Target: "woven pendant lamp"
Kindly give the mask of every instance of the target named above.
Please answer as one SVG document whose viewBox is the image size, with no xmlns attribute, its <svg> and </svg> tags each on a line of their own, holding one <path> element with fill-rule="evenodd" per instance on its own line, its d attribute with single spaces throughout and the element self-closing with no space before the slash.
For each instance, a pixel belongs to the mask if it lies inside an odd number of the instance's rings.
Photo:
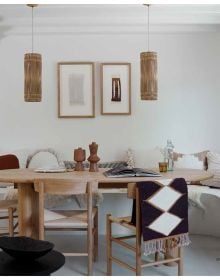
<svg viewBox="0 0 220 280">
<path fill-rule="evenodd" d="M 24 100 L 27 102 L 40 102 L 42 98 L 41 75 L 42 71 L 42 61 L 41 54 L 35 53 L 33 51 L 34 46 L 33 27 L 33 9 L 38 5 L 34 4 L 28 4 L 27 6 L 32 8 L 32 52 L 30 53 L 26 53 L 24 56 Z"/>
<path fill-rule="evenodd" d="M 148 51 L 146 52 L 142 52 L 140 55 L 140 64 L 141 78 L 140 82 L 141 94 L 141 100 L 157 100 L 158 85 L 157 76 L 157 53 L 155 52 L 149 51 L 149 5 L 144 5 L 148 7 L 148 31 L 147 35 L 148 39 Z"/>
</svg>

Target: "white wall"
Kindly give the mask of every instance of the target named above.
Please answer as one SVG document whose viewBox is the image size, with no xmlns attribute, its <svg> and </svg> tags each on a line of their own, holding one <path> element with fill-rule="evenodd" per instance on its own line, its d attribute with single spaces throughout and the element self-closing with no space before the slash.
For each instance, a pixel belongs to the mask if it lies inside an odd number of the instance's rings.
<svg viewBox="0 0 220 280">
<path fill-rule="evenodd" d="M 0 44 L 0 127 L 1 135 L 0 150 L 26 148 L 54 147 L 63 153 L 65 159 L 72 159 L 73 149 L 79 146 L 88 149 L 88 144 L 95 140 L 99 145 L 98 153 L 102 160 L 113 160 L 122 158 L 128 146 L 141 152 L 166 145 L 166 139 L 172 139 L 177 151 L 184 152 L 197 152 L 205 149 L 220 150 L 220 132 L 218 128 L 218 121 L 220 117 L 220 80 L 219 76 L 220 54 L 220 37 L 218 33 L 195 33 L 191 34 L 156 34 L 151 36 L 151 45 L 153 50 L 158 52 L 158 62 L 159 94 L 158 101 L 141 101 L 139 86 L 140 75 L 139 66 L 139 53 L 145 50 L 145 36 L 138 34 L 116 35 L 112 34 L 104 35 L 87 34 L 81 35 L 43 35 L 36 38 L 36 50 L 43 55 L 43 101 L 39 103 L 24 103 L 23 98 L 23 54 L 29 51 L 31 41 L 29 36 L 9 36 L 1 39 Z M 92 119 L 57 119 L 57 79 L 56 64 L 60 61 L 96 61 L 96 117 Z M 119 62 L 131 62 L 132 72 L 132 116 L 100 116 L 100 67 L 99 63 L 108 61 Z M 101 212 L 102 216 L 114 206 L 118 200 L 112 199 L 106 194 L 105 207 Z M 121 198 L 120 203 L 126 203 L 125 199 Z"/>
</svg>

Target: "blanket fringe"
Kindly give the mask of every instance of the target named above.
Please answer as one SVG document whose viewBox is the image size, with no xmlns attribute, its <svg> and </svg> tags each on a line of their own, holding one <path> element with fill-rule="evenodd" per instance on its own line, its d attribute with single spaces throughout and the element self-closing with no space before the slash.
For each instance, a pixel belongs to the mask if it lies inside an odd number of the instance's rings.
<svg viewBox="0 0 220 280">
<path fill-rule="evenodd" d="M 145 248 L 144 255 L 147 255 L 145 256 L 158 252 L 164 252 L 168 249 L 172 249 L 176 247 L 188 246 L 190 243 L 190 241 L 188 233 L 183 233 L 185 234 L 182 234 L 166 238 L 153 240 L 149 241 L 145 241 Z"/>
</svg>

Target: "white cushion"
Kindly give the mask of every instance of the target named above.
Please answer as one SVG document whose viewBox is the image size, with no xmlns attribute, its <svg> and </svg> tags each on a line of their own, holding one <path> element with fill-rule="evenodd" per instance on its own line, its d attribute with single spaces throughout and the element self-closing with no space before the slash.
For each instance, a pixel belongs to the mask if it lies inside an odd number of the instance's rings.
<svg viewBox="0 0 220 280">
<path fill-rule="evenodd" d="M 202 185 L 212 186 L 215 187 L 220 188 L 220 153 L 214 152 L 208 152 L 207 156 L 208 166 L 208 171 L 212 172 L 214 174 L 213 178 L 207 180 L 201 181 Z"/>
<path fill-rule="evenodd" d="M 41 151 L 39 152 L 33 156 L 29 164 L 28 168 L 35 168 L 52 166 L 55 167 L 59 167 L 59 164 L 55 155 L 47 151 Z"/>
<path fill-rule="evenodd" d="M 207 186 L 192 185 L 188 185 L 188 198 L 195 202 L 196 203 L 201 206 L 200 197 L 203 194 L 209 194 L 217 197 L 220 198 L 220 191 L 219 189 L 211 188 Z"/>
<path fill-rule="evenodd" d="M 189 232 L 192 234 L 200 234 L 211 235 L 216 237 L 220 237 L 220 222 L 219 218 L 220 200 L 220 189 L 215 189 L 204 186 L 192 185 L 188 185 L 189 209 Z"/>
<path fill-rule="evenodd" d="M 214 152 L 208 152 L 207 154 L 208 166 L 208 170 L 220 170 L 220 153 Z"/>
<path fill-rule="evenodd" d="M 174 164 L 175 168 L 182 168 L 199 169 L 204 169 L 203 162 L 198 159 L 198 157 L 192 154 L 185 154 L 181 156 L 183 157 L 179 157 L 178 159 Z"/>
</svg>

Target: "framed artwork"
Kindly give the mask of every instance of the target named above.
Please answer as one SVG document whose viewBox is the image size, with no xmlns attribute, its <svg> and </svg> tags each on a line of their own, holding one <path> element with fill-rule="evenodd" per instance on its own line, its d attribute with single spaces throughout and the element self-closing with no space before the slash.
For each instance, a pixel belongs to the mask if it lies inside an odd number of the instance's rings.
<svg viewBox="0 0 220 280">
<path fill-rule="evenodd" d="M 101 66 L 101 115 L 130 115 L 131 113 L 131 63 L 102 63 Z"/>
<path fill-rule="evenodd" d="M 94 62 L 59 62 L 57 66 L 58 68 L 58 118 L 90 118 L 95 117 L 95 100 L 94 77 Z"/>
</svg>

